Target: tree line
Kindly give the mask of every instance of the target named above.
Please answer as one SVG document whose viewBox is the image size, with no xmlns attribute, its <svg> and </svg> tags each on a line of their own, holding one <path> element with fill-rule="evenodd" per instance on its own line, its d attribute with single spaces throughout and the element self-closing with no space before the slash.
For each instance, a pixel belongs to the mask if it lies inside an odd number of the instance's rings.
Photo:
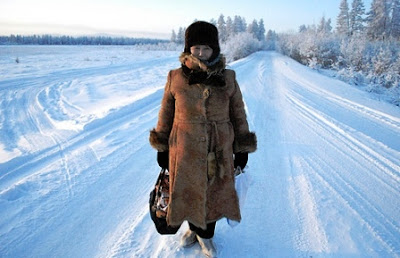
<svg viewBox="0 0 400 258">
<path fill-rule="evenodd" d="M 322 68 L 335 70 L 339 78 L 356 85 L 369 84 L 368 91 L 380 92 L 388 89 L 398 96 L 392 101 L 400 105 L 400 21 L 400 0 L 373 0 L 370 8 L 367 12 L 362 0 L 352 0 L 351 6 L 347 0 L 341 0 L 335 30 L 333 30 L 330 19 L 322 18 L 318 24 L 300 26 L 297 33 L 280 33 L 275 46 L 280 52 L 293 58 L 301 63 L 317 69 Z"/>
<path fill-rule="evenodd" d="M 260 41 L 265 41 L 265 28 L 263 18 L 258 21 L 254 19 L 251 23 L 247 24 L 246 19 L 240 16 L 235 15 L 233 19 L 229 16 L 225 19 L 225 17 L 222 13 L 217 20 L 213 19 L 210 20 L 210 23 L 214 24 L 217 28 L 219 33 L 219 38 L 221 43 L 225 43 L 229 38 L 234 36 L 240 33 L 248 32 L 255 38 Z M 180 27 L 176 33 L 175 30 L 172 30 L 171 41 L 179 44 L 183 44 L 185 39 L 185 35 L 186 27 Z"/>
<path fill-rule="evenodd" d="M 168 42 L 168 40 L 141 38 L 116 37 L 104 36 L 82 36 L 74 37 L 70 36 L 36 35 L 27 36 L 23 35 L 11 35 L 9 36 L 0 36 L 0 44 L 5 45 L 14 44 L 18 44 L 22 45 L 26 44 L 33 45 L 128 45 L 151 44 L 156 44 Z"/>
</svg>

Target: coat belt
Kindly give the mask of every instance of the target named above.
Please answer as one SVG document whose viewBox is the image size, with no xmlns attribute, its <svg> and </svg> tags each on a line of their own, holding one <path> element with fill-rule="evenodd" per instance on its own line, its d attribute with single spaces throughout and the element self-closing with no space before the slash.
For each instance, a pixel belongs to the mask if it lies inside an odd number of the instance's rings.
<svg viewBox="0 0 400 258">
<path fill-rule="evenodd" d="M 226 119 L 214 121 L 194 120 L 184 120 L 175 118 L 176 123 L 196 124 L 200 124 L 211 125 L 212 129 L 211 136 L 211 141 L 214 140 L 215 144 L 215 151 L 211 150 L 210 151 L 209 155 L 213 153 L 214 152 L 216 164 L 216 170 L 218 171 L 215 171 L 221 179 L 224 175 L 223 160 L 223 150 L 221 147 L 219 140 L 218 128 L 218 124 L 226 123 L 230 122 L 230 119 Z M 213 173 L 214 177 L 215 173 Z M 209 173 L 210 175 L 210 170 Z"/>
</svg>

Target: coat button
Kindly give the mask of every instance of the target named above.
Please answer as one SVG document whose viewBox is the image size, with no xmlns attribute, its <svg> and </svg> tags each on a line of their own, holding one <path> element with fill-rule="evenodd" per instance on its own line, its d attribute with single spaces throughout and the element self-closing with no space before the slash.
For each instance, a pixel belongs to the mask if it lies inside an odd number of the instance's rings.
<svg viewBox="0 0 400 258">
<path fill-rule="evenodd" d="M 210 89 L 205 89 L 203 92 L 203 96 L 204 98 L 208 98 L 210 95 Z"/>
<path fill-rule="evenodd" d="M 199 137 L 199 141 L 203 142 L 207 140 L 206 139 L 203 135 L 203 137 Z"/>
</svg>

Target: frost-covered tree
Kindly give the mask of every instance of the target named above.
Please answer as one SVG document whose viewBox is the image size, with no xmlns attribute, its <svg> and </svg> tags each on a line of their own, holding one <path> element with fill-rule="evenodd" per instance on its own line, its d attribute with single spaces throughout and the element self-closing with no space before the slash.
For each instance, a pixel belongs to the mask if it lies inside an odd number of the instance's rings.
<svg viewBox="0 0 400 258">
<path fill-rule="evenodd" d="M 228 35 L 227 34 L 227 30 L 224 16 L 225 15 L 221 14 L 218 19 L 217 23 L 217 27 L 219 32 L 219 39 L 222 41 L 220 42 L 225 42 L 227 39 Z"/>
<path fill-rule="evenodd" d="M 339 7 L 340 11 L 338 17 L 337 15 L 337 19 L 336 32 L 341 36 L 349 36 L 349 31 L 350 33 L 349 26 L 350 28 L 349 21 L 349 8 L 347 0 L 342 0 Z"/>
<path fill-rule="evenodd" d="M 247 32 L 251 34 L 256 38 L 258 38 L 258 34 L 259 30 L 258 24 L 256 20 L 253 20 L 253 22 L 249 24 L 247 28 Z"/>
<path fill-rule="evenodd" d="M 257 36 L 258 40 L 263 41 L 264 41 L 265 37 L 265 30 L 266 32 L 263 19 L 260 19 L 259 23 L 258 24 L 258 34 Z"/>
<path fill-rule="evenodd" d="M 367 34 L 369 38 L 375 40 L 377 39 L 382 40 L 386 40 L 390 34 L 390 8 L 389 4 L 390 0 L 373 0 L 370 10 L 367 15 Z"/>
<path fill-rule="evenodd" d="M 326 20 L 324 16 L 323 16 L 320 21 L 317 28 L 318 33 L 322 34 L 326 34 L 331 32 L 332 28 L 331 23 L 331 19 Z"/>
<path fill-rule="evenodd" d="M 374 55 L 371 61 L 372 61 L 372 66 L 373 70 L 372 70 L 375 75 L 380 76 L 388 71 L 389 68 L 392 63 L 392 53 L 389 48 L 385 47 L 381 47 L 376 55 Z"/>
<path fill-rule="evenodd" d="M 304 25 L 299 26 L 299 33 L 305 32 L 307 30 L 307 26 L 303 24 Z"/>
<path fill-rule="evenodd" d="M 175 43 L 176 41 L 177 34 L 176 36 L 175 30 L 172 30 L 171 38 L 170 41 Z"/>
<path fill-rule="evenodd" d="M 350 12 L 349 18 L 350 30 L 350 34 L 353 35 L 358 35 L 363 33 L 365 28 L 364 24 L 364 20 L 365 10 L 362 0 L 353 0 L 352 4 L 352 8 Z"/>
<path fill-rule="evenodd" d="M 395 39 L 399 40 L 400 38 L 400 0 L 393 0 L 392 7 L 392 12 L 391 10 L 392 15 L 391 20 L 391 36 Z"/>
<path fill-rule="evenodd" d="M 217 22 L 213 17 L 210 21 L 210 23 L 216 26 L 217 24 Z"/>
<path fill-rule="evenodd" d="M 319 33 L 323 33 L 325 32 L 325 28 L 326 20 L 325 22 L 325 17 L 324 15 L 321 19 L 319 24 L 318 25 L 317 30 Z"/>
<path fill-rule="evenodd" d="M 267 34 L 266 34 L 265 38 L 266 44 L 265 42 L 266 47 L 264 47 L 268 50 L 275 50 L 278 38 L 276 32 L 271 30 L 268 30 Z"/>
<path fill-rule="evenodd" d="M 230 37 L 234 35 L 235 33 L 234 25 L 233 22 L 232 18 L 228 16 L 226 22 L 226 29 L 227 37 Z"/>
<path fill-rule="evenodd" d="M 340 47 L 340 55 L 338 59 L 339 63 L 338 67 L 345 68 L 345 69 L 358 72 L 363 70 L 368 63 L 369 62 L 365 62 L 367 57 L 366 54 L 367 47 L 367 43 L 364 37 L 353 37 L 349 40 L 342 40 Z"/>
<path fill-rule="evenodd" d="M 241 32 L 229 38 L 222 46 L 222 50 L 225 54 L 228 62 L 234 61 L 247 56 L 261 49 L 261 45 L 259 41 L 255 38 L 250 33 L 246 32 Z"/>
<path fill-rule="evenodd" d="M 180 27 L 177 34 L 176 39 L 176 43 L 181 44 L 183 44 L 185 39 L 185 30 L 187 29 Z"/>
<path fill-rule="evenodd" d="M 325 28 L 327 32 L 332 32 L 332 28 L 333 30 L 331 23 L 332 25 L 332 21 L 330 17 L 326 22 Z"/>
<path fill-rule="evenodd" d="M 233 23 L 234 33 L 236 34 L 241 32 L 245 32 L 247 27 L 245 19 L 241 17 L 236 15 L 234 18 Z"/>
</svg>

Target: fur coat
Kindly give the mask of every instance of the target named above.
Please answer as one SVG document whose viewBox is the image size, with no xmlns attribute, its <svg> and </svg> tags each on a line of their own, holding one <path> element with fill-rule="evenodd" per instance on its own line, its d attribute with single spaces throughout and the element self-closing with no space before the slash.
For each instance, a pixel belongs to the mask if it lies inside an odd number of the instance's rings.
<svg viewBox="0 0 400 258">
<path fill-rule="evenodd" d="M 249 131 L 241 92 L 235 78 L 234 70 L 225 69 L 225 60 L 222 56 L 216 64 L 208 66 L 198 59 L 187 53 L 183 53 L 180 57 L 182 67 L 169 72 L 159 114 L 157 126 L 150 133 L 150 144 L 158 151 L 162 152 L 169 151 L 170 195 L 167 223 L 172 226 L 177 226 L 186 220 L 198 227 L 205 229 L 207 223 L 216 221 L 224 217 L 237 221 L 241 220 L 240 210 L 234 184 L 233 154 L 240 152 L 255 152 L 257 143 L 255 134 Z"/>
</svg>

